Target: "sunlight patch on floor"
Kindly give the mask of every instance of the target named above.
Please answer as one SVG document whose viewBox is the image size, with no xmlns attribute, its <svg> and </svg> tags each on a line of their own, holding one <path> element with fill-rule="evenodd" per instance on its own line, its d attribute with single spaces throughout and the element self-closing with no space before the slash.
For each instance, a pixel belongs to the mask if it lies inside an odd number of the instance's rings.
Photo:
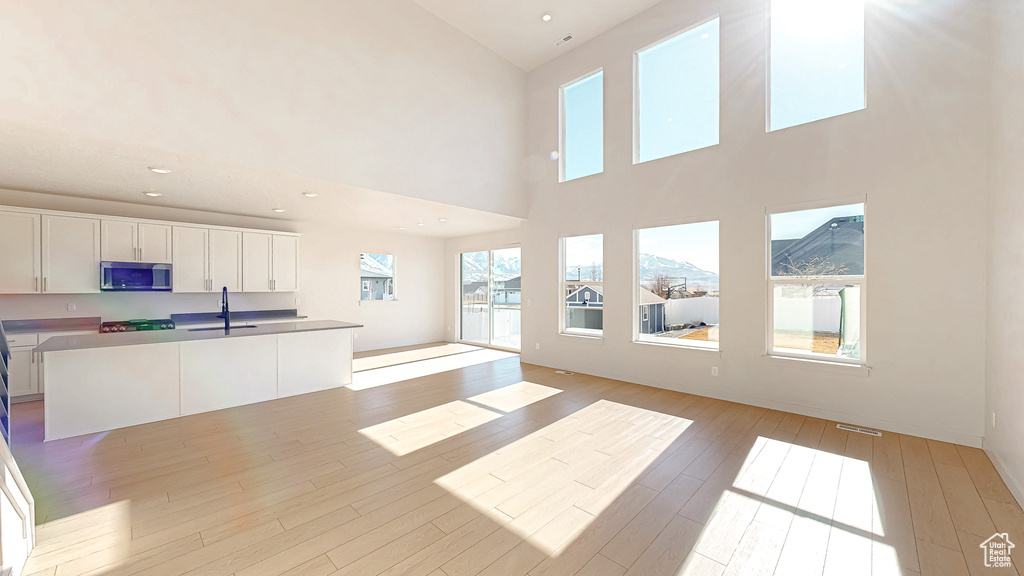
<svg viewBox="0 0 1024 576">
<path fill-rule="evenodd" d="M 520 537 L 545 554 L 556 556 L 610 506 L 620 499 L 634 498 L 647 489 L 635 485 L 635 481 L 692 422 L 682 418 L 601 399 L 543 428 L 495 450 L 439 478 L 434 482 L 490 517 L 505 517 L 504 528 Z M 540 388 L 528 387 L 526 393 L 549 393 Z M 502 406 L 513 407 L 504 400 Z"/>
<path fill-rule="evenodd" d="M 477 351 L 458 354 L 359 372 L 353 375 L 353 383 L 346 387 L 352 390 L 358 391 L 449 371 L 518 356 L 518 354 L 487 349 L 482 349 Z"/>
<path fill-rule="evenodd" d="M 481 347 L 455 343 L 449 343 L 441 345 L 363 357 L 353 359 L 353 371 L 357 372 L 387 367 L 396 365 L 482 350 Z"/>
<path fill-rule="evenodd" d="M 112 570 L 126 563 L 131 555 L 131 500 L 122 500 L 41 525 L 37 529 L 37 539 L 36 546 L 26 564 L 24 574 L 54 570 L 59 562 L 61 574 L 85 574 L 99 569 Z M 75 543 L 74 547 L 78 553 L 73 560 L 68 560 L 68 543 Z"/>
<path fill-rule="evenodd" d="M 562 390 L 529 382 L 523 381 L 516 384 L 504 387 L 471 397 L 467 400 L 507 413 L 514 411 L 562 392 Z"/>
<path fill-rule="evenodd" d="M 455 401 L 359 430 L 365 436 L 397 456 L 402 456 L 503 416 L 502 414 L 464 401 Z"/>
<path fill-rule="evenodd" d="M 725 487 L 689 555 L 675 574 L 682 575 L 698 574 L 706 559 L 739 572 L 775 565 L 775 573 L 876 574 L 904 575 L 895 549 L 886 539 L 869 463 L 858 459 L 758 436 L 730 486 Z"/>
</svg>

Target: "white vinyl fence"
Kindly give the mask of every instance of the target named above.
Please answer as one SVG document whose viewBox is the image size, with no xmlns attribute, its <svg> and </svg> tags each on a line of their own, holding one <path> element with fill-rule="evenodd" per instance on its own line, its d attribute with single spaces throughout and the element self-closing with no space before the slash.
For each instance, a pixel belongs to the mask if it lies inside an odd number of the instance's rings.
<svg viewBox="0 0 1024 576">
<path fill-rule="evenodd" d="M 518 346 L 521 326 L 521 310 L 514 308 L 504 308 L 496 307 L 494 311 L 494 344 L 514 347 Z M 487 330 L 489 310 L 487 304 L 463 305 L 462 316 L 462 339 L 467 341 L 488 343 L 488 334 Z"/>
<path fill-rule="evenodd" d="M 776 300 L 774 314 L 775 330 L 802 331 L 809 330 L 829 332 L 839 332 L 841 309 L 841 300 L 837 296 L 829 298 L 781 298 Z M 666 301 L 666 319 L 668 324 L 672 325 L 705 323 L 710 325 L 719 323 L 719 309 L 720 297 L 699 297 L 697 298 L 674 299 Z"/>
<path fill-rule="evenodd" d="M 709 325 L 719 323 L 719 307 L 720 297 L 698 297 L 692 298 L 673 299 L 666 301 L 666 320 L 669 325 L 679 325 L 688 323 L 695 324 L 703 322 Z"/>
</svg>

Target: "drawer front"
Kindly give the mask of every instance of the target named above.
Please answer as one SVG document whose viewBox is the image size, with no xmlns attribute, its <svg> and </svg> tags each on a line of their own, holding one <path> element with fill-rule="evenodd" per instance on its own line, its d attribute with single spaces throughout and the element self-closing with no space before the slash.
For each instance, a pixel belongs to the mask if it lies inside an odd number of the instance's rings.
<svg viewBox="0 0 1024 576">
<path fill-rule="evenodd" d="M 11 347 L 30 346 L 35 347 L 38 343 L 38 333 L 20 333 L 18 334 L 7 334 L 7 338 L 8 342 Z"/>
</svg>

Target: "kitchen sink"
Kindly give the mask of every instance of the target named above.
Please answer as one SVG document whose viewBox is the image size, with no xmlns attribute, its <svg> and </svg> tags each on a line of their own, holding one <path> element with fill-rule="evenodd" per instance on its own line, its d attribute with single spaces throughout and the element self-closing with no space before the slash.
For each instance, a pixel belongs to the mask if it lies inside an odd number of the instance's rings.
<svg viewBox="0 0 1024 576">
<path fill-rule="evenodd" d="M 212 331 L 217 330 L 222 331 L 225 329 L 222 327 L 209 327 L 207 328 L 202 328 L 190 329 L 187 331 Z M 231 326 L 230 329 L 238 329 L 255 328 L 258 326 L 252 325 L 241 325 L 239 326 Z"/>
</svg>

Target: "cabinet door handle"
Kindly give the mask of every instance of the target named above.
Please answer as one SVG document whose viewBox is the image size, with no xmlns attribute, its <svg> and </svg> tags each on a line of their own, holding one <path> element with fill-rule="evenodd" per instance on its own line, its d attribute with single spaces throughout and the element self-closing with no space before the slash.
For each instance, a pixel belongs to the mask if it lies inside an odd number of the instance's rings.
<svg viewBox="0 0 1024 576">
<path fill-rule="evenodd" d="M 47 278 L 45 277 L 43 277 L 42 291 L 45 292 L 47 291 Z"/>
<path fill-rule="evenodd" d="M 34 277 L 34 285 L 33 292 L 38 292 L 39 290 L 39 277 Z"/>
</svg>

